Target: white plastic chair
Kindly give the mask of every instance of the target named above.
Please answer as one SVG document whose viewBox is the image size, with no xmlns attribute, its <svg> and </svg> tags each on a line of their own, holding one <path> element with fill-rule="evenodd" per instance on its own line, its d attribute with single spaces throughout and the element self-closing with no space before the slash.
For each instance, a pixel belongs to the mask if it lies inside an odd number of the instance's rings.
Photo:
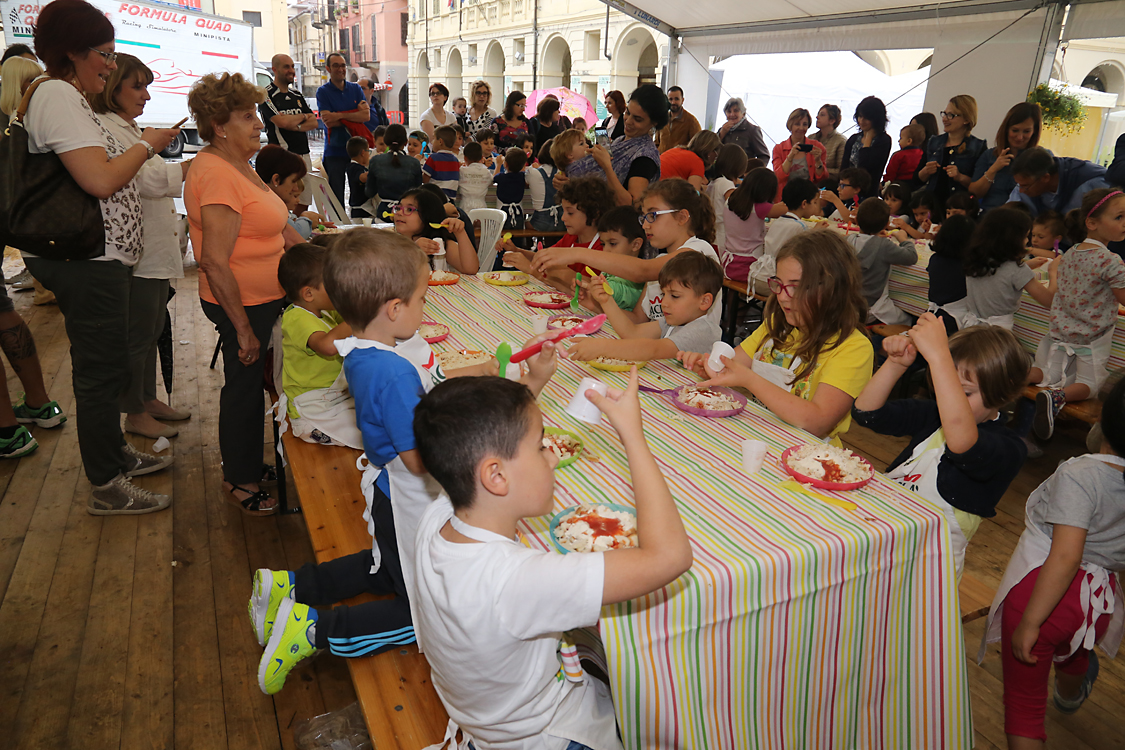
<svg viewBox="0 0 1125 750">
<path fill-rule="evenodd" d="M 313 199 L 319 213 L 327 220 L 339 225 L 351 225 L 353 222 L 341 205 L 324 177 L 310 173 L 305 176 L 304 180 L 311 184 Z"/>
<path fill-rule="evenodd" d="M 507 214 L 502 210 L 490 208 L 480 208 L 469 211 L 470 220 L 474 222 L 481 221 L 481 233 L 478 248 L 478 256 L 481 272 L 491 271 L 497 254 L 496 246 L 501 237 Z"/>
</svg>

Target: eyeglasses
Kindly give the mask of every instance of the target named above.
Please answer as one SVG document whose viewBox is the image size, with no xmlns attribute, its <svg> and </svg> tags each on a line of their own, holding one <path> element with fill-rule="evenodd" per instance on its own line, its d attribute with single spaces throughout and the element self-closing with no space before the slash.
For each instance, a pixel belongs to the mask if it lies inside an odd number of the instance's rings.
<svg viewBox="0 0 1125 750">
<path fill-rule="evenodd" d="M 416 206 L 399 204 L 395 204 L 392 208 L 394 214 L 398 215 L 401 214 L 406 216 L 410 216 L 418 212 L 418 207 Z"/>
<path fill-rule="evenodd" d="M 945 111 L 941 111 L 939 116 L 943 119 L 949 119 L 951 120 L 962 116 L 961 114 Z"/>
<path fill-rule="evenodd" d="M 432 98 L 437 96 L 441 96 L 441 92 L 437 91 L 433 91 L 429 92 L 429 97 Z"/>
<path fill-rule="evenodd" d="M 849 183 L 847 183 L 839 182 L 837 187 L 839 188 L 837 189 L 848 188 L 852 188 L 853 186 Z"/>
<path fill-rule="evenodd" d="M 655 222 L 658 216 L 666 214 L 677 213 L 679 209 L 666 209 L 668 210 L 651 211 L 638 217 L 639 222 L 642 226 L 646 224 Z"/>
<path fill-rule="evenodd" d="M 479 90 L 474 93 L 478 96 L 488 96 L 489 92 L 486 90 Z"/>
<path fill-rule="evenodd" d="M 784 284 L 777 275 L 768 278 L 767 283 L 768 289 L 774 294 L 779 296 L 784 292 L 788 297 L 793 298 L 798 287 L 798 284 Z"/>
<path fill-rule="evenodd" d="M 114 64 L 117 59 L 117 53 L 113 52 L 107 52 L 91 47 L 90 46 L 90 50 L 97 53 L 103 57 L 104 61 L 108 64 Z"/>
</svg>

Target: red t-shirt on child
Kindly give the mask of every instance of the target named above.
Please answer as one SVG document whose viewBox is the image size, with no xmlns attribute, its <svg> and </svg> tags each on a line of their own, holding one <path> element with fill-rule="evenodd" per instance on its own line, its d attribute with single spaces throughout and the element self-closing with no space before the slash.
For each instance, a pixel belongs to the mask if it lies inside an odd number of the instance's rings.
<svg viewBox="0 0 1125 750">
<path fill-rule="evenodd" d="M 924 154 L 923 148 L 918 147 L 911 147 L 897 151 L 891 156 L 887 166 L 884 181 L 908 182 L 914 180 L 914 174 Z"/>
</svg>

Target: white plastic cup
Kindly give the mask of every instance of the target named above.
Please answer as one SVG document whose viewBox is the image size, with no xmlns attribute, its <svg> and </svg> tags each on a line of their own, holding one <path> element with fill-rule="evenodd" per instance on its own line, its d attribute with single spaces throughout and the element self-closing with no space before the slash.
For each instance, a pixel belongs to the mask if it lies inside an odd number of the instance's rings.
<svg viewBox="0 0 1125 750">
<path fill-rule="evenodd" d="M 768 448 L 768 444 L 762 441 L 748 439 L 741 442 L 742 467 L 743 471 L 749 474 L 757 473 L 762 467 Z"/>
<path fill-rule="evenodd" d="M 565 409 L 566 413 L 581 421 L 594 425 L 601 424 L 602 413 L 597 406 L 587 399 L 584 394 L 588 390 L 592 389 L 604 396 L 607 392 L 607 385 L 594 378 L 583 378 L 579 384 L 575 394 Z"/>
<path fill-rule="evenodd" d="M 521 378 L 521 364 L 508 362 L 504 377 L 507 379 L 518 382 Z M 521 346 L 509 342 L 509 345 L 513 354 L 521 350 Z"/>
<path fill-rule="evenodd" d="M 443 249 L 442 251 L 433 255 L 433 266 L 434 270 L 443 272 L 448 270 L 446 259 L 447 252 Z"/>
<path fill-rule="evenodd" d="M 719 357 L 725 357 L 729 359 L 733 358 L 735 354 L 734 348 L 722 341 L 716 341 L 713 345 L 708 361 L 708 365 L 713 372 L 719 372 L 725 369 L 725 365 Z"/>
<path fill-rule="evenodd" d="M 369 217 L 367 218 L 363 218 L 361 219 L 363 226 L 368 228 L 372 227 L 373 219 Z"/>
<path fill-rule="evenodd" d="M 532 318 L 532 323 L 533 333 L 537 335 L 540 334 L 545 333 L 547 330 L 549 319 L 547 316 L 539 315 L 534 315 Z"/>
</svg>

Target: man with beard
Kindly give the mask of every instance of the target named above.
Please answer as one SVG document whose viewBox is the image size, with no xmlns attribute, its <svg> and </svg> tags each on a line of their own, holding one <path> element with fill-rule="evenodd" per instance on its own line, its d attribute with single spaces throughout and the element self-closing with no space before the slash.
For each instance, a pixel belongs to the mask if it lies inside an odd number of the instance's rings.
<svg viewBox="0 0 1125 750">
<path fill-rule="evenodd" d="M 318 126 L 317 119 L 301 92 L 290 90 L 296 76 L 295 66 L 292 58 L 284 54 L 277 54 L 270 60 L 275 80 L 266 88 L 267 98 L 259 107 L 260 116 L 266 127 L 268 143 L 280 146 L 301 157 L 309 171 L 312 167 L 307 133 Z M 298 207 L 298 215 L 313 202 L 311 186 L 306 186 Z"/>
<path fill-rule="evenodd" d="M 663 153 L 677 146 L 686 146 L 693 136 L 701 131 L 701 127 L 697 119 L 683 108 L 684 97 L 682 88 L 678 86 L 672 86 L 667 93 L 670 110 L 670 118 L 668 124 L 657 132 L 655 139 L 659 152 Z"/>
</svg>

